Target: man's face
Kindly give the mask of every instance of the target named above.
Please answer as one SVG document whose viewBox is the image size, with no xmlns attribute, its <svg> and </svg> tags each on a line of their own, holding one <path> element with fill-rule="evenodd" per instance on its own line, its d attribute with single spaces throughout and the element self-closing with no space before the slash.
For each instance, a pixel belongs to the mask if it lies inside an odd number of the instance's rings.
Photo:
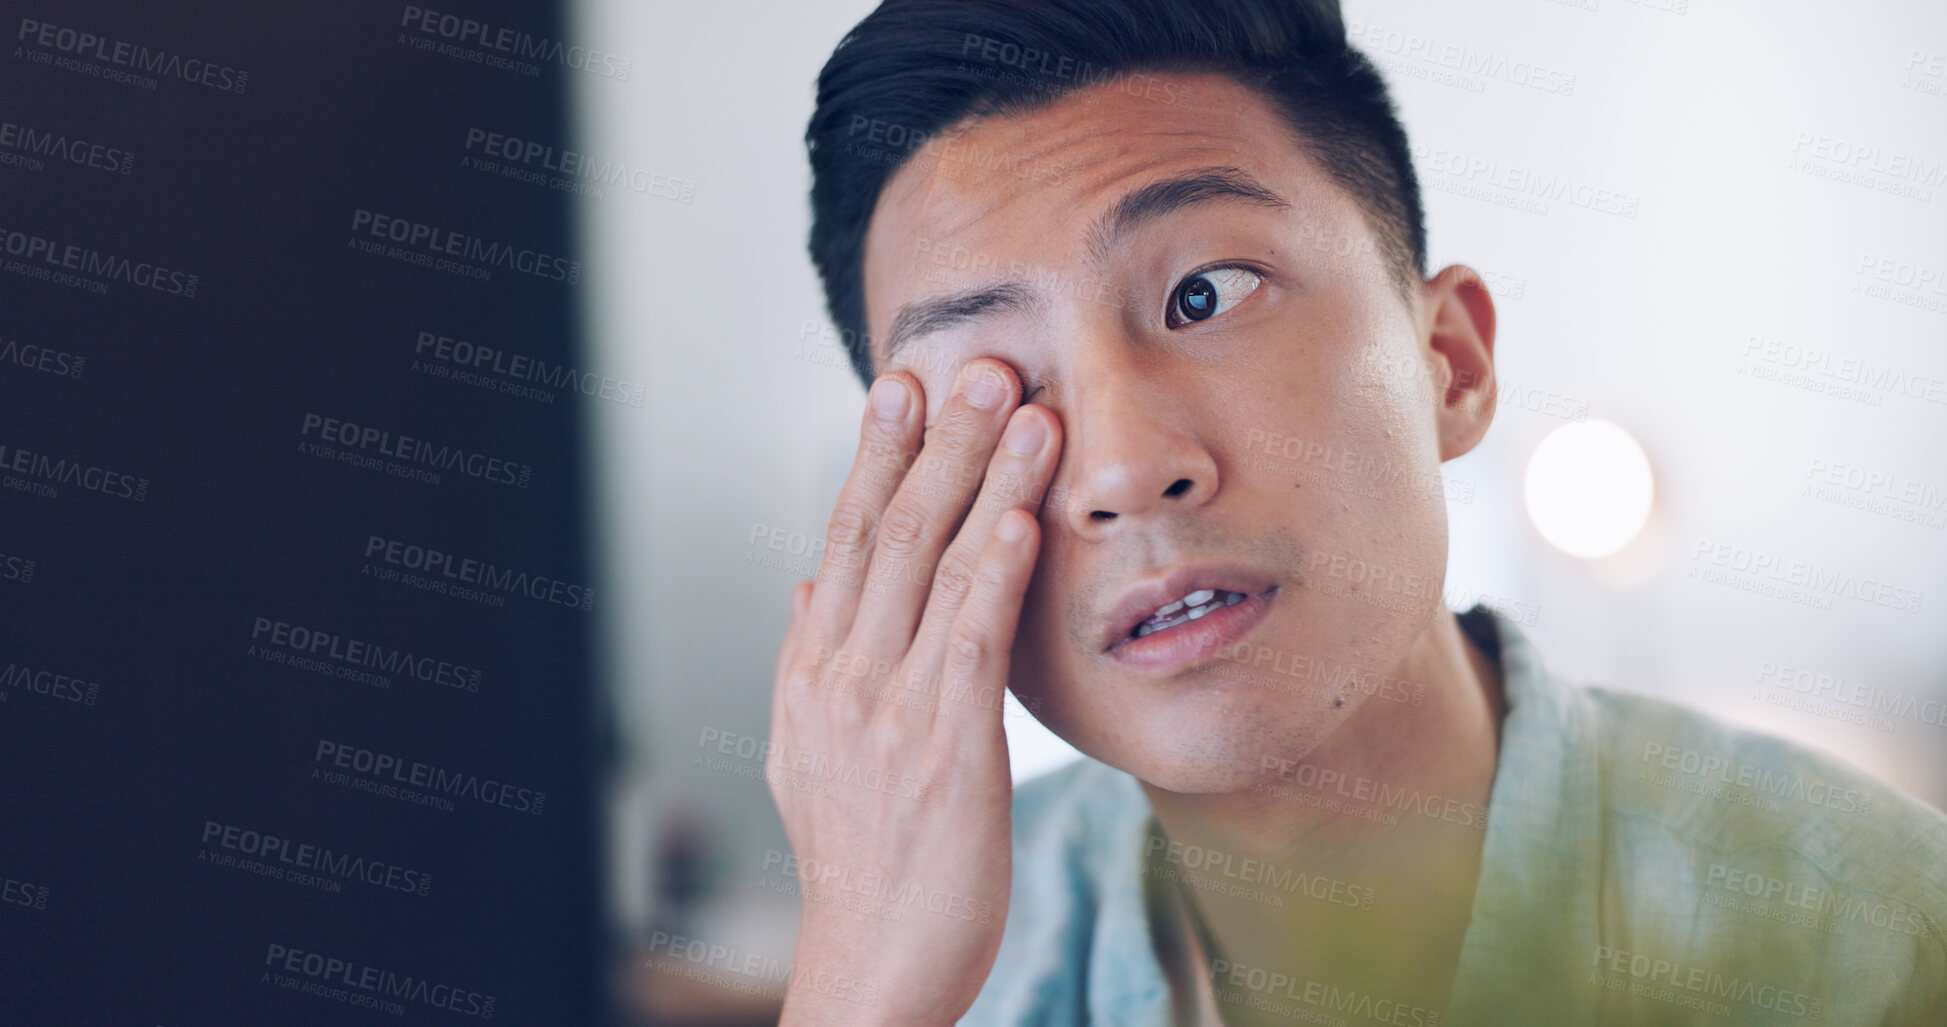
<svg viewBox="0 0 1947 1027">
<path fill-rule="evenodd" d="M 1441 604 L 1447 541 L 1436 418 L 1440 388 L 1419 306 L 1402 303 L 1355 200 L 1306 159 L 1294 133 L 1259 94 L 1217 75 L 1181 75 L 1141 96 L 1104 84 L 1028 114 L 974 120 L 929 141 L 887 184 L 868 229 L 864 289 L 876 368 L 911 370 L 924 385 L 931 425 L 961 364 L 986 354 L 1019 372 L 1029 401 L 1048 406 L 1063 421 L 1063 452 L 1040 517 L 1043 541 L 1013 650 L 1011 688 L 1046 724 L 1082 751 L 1162 788 L 1184 792 L 1234 791 L 1257 780 L 1264 755 L 1304 753 L 1358 711 L 1373 690 L 1342 683 L 1396 674 Z M 1220 655 L 1182 659 L 1165 631 L 1132 647 L 1114 610 L 1132 587 L 1191 566 L 1250 588 L 1250 624 Z M 951 295 L 964 302 L 939 309 L 887 359 L 888 337 L 926 301 Z M 1122 203 L 1147 186 L 1181 178 L 1188 184 Z"/>
</svg>

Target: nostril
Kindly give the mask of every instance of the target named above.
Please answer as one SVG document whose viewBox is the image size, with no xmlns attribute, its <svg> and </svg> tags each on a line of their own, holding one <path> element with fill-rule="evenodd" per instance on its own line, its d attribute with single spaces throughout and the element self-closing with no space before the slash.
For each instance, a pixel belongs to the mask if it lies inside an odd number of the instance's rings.
<svg viewBox="0 0 1947 1027">
<path fill-rule="evenodd" d="M 1174 482 L 1163 494 L 1167 497 L 1174 497 L 1180 495 L 1192 487 L 1193 484 L 1190 479 L 1182 478 Z"/>
</svg>

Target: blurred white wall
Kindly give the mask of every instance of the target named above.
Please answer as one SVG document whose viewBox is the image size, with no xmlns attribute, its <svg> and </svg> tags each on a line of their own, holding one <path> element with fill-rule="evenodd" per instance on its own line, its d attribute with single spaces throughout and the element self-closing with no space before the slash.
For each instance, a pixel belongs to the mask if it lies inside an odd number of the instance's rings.
<svg viewBox="0 0 1947 1027">
<path fill-rule="evenodd" d="M 1947 724 L 1926 722 L 1922 704 L 1947 696 L 1947 176 L 1947 5 L 1916 1 L 1867 7 L 1744 0 L 1494 0 L 1465 4 L 1348 2 L 1356 39 L 1386 69 L 1418 153 L 1434 265 L 1463 261 L 1486 273 L 1499 303 L 1498 365 L 1508 400 L 1483 445 L 1446 469 L 1472 496 L 1452 504 L 1451 600 L 1496 596 L 1569 676 L 1674 698 L 1836 752 L 1938 805 L 1947 804 Z M 604 409 L 597 424 L 610 656 L 646 789 L 633 797 L 648 826 L 678 802 L 713 826 L 732 886 L 758 879 L 757 855 L 785 845 L 764 784 L 694 765 L 704 730 L 766 738 L 773 661 L 794 580 L 814 573 L 803 545 L 818 536 L 851 456 L 862 396 L 827 325 L 806 250 L 808 174 L 801 141 L 818 68 L 871 3 L 655 4 L 586 0 L 579 33 L 637 57 L 634 80 L 589 85 L 580 114 L 583 149 L 695 183 L 690 202 L 625 192 L 586 202 L 594 336 L 604 373 L 652 383 L 645 409 Z M 1643 538 L 1619 557 L 1593 564 L 1554 551 L 1534 532 L 1520 503 L 1524 462 L 1565 410 L 1620 423 L 1642 443 L 1657 474 L 1657 510 Z M 1766 668 L 1801 668 L 1914 706 L 1860 723 L 1764 701 L 1800 696 Z M 1813 607 L 1690 575 L 1701 566 L 1751 585 L 1778 582 L 1692 558 L 1701 548 L 1853 584 Z M 757 947 L 787 945 L 794 900 L 759 892 L 718 929 Z M 1063 756 L 1009 719 L 1018 773 Z M 1922 594 L 1917 614 L 1873 603 L 1866 581 Z M 1847 486 L 1849 468 L 1891 483 L 1892 496 Z"/>
</svg>

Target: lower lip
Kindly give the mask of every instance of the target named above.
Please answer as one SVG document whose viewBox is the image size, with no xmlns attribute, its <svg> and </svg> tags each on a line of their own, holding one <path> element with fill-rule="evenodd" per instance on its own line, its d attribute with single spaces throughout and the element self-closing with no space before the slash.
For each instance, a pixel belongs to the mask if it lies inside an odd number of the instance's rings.
<svg viewBox="0 0 1947 1027">
<path fill-rule="evenodd" d="M 1265 617 L 1278 589 L 1274 588 L 1234 604 L 1222 607 L 1195 620 L 1138 638 L 1126 639 L 1107 650 L 1107 654 L 1125 666 L 1139 670 L 1169 672 L 1214 658 L 1225 648 L 1242 639 Z"/>
</svg>

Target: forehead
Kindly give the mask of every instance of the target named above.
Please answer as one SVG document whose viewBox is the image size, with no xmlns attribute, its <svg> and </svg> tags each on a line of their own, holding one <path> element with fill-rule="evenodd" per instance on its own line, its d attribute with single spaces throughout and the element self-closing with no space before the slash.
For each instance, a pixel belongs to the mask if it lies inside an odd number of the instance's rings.
<svg viewBox="0 0 1947 1027">
<path fill-rule="evenodd" d="M 1262 95 L 1219 74 L 1136 76 L 1075 92 L 1029 113 L 968 120 L 929 139 L 886 183 L 868 227 L 863 263 L 868 335 L 874 340 L 875 367 L 893 314 L 903 302 L 935 293 L 982 283 L 1006 268 L 1056 277 L 1076 274 L 1087 259 L 1090 229 L 1098 216 L 1131 191 L 1176 174 L 1211 167 L 1237 167 L 1285 198 L 1299 217 L 1358 217 L 1353 202 L 1307 159 L 1295 132 Z"/>
</svg>

